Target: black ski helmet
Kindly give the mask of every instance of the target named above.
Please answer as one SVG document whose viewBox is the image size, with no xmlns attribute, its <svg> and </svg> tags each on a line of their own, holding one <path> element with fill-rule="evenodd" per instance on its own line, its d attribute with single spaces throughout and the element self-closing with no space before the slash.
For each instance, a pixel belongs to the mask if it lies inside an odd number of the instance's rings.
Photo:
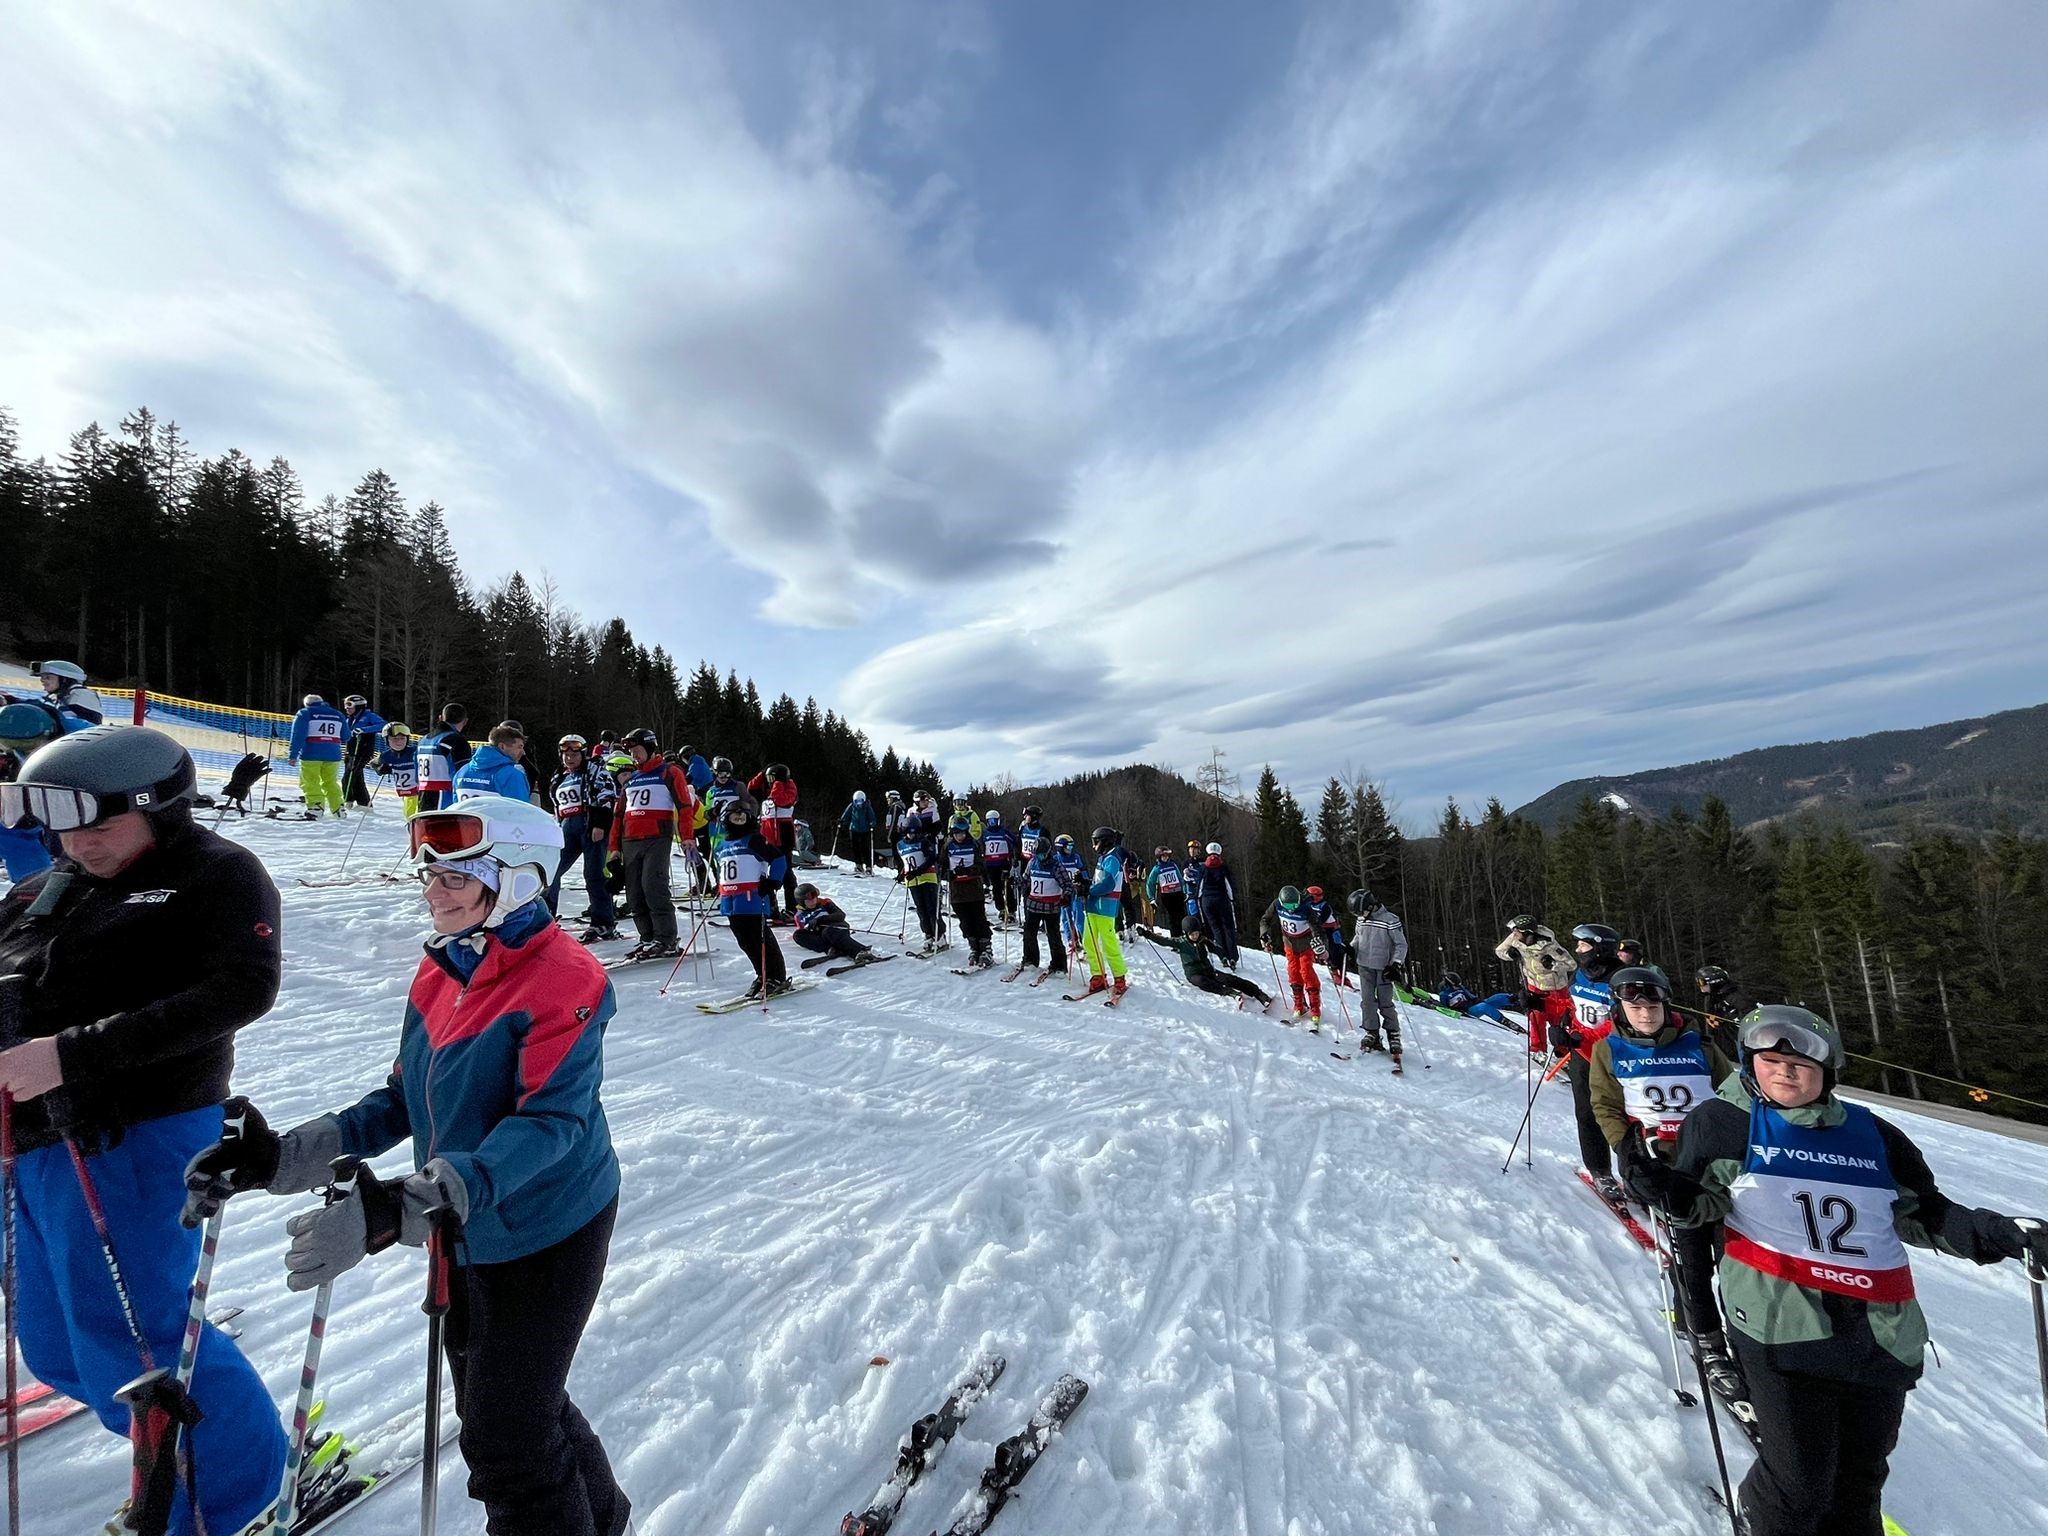
<svg viewBox="0 0 2048 1536">
<path fill-rule="evenodd" d="M 721 818 L 724 825 L 729 828 L 747 828 L 752 826 L 755 820 L 754 813 L 744 801 L 735 799 L 726 806 Z"/>
<path fill-rule="evenodd" d="M 1710 964 L 1701 967 L 1696 973 L 1695 980 L 1700 991 L 1712 995 L 1727 989 L 1731 984 L 1731 977 L 1724 967 Z"/>
<path fill-rule="evenodd" d="M 1104 825 L 1096 827 L 1091 835 L 1091 845 L 1099 851 L 1105 851 L 1116 846 L 1121 841 L 1121 832 L 1110 826 Z"/>
<path fill-rule="evenodd" d="M 1629 1025 L 1624 1006 L 1624 989 L 1653 989 L 1657 1000 L 1665 1005 L 1665 1022 L 1670 1022 L 1671 1015 L 1672 988 L 1668 978 L 1661 968 L 1649 965 L 1633 965 L 1616 970 L 1607 980 L 1611 996 L 1608 1016 L 1613 1027 L 1631 1035 L 1636 1033 Z"/>
<path fill-rule="evenodd" d="M 1626 951 L 1635 957 L 1627 963 L 1631 966 L 1636 966 L 1642 963 L 1647 950 L 1642 940 L 1623 936 L 1617 942 L 1617 952 Z"/>
<path fill-rule="evenodd" d="M 786 765 L 779 763 L 770 763 L 765 770 L 765 777 L 772 782 L 780 782 L 788 779 L 790 775 Z"/>
<path fill-rule="evenodd" d="M 1590 945 L 1596 956 L 1610 963 L 1614 962 L 1620 938 L 1618 931 L 1608 925 L 1596 923 L 1585 923 L 1574 927 L 1571 935 L 1575 942 L 1582 942 Z"/>
<path fill-rule="evenodd" d="M 1378 909 L 1380 903 L 1370 890 L 1360 889 L 1352 892 L 1347 899 L 1347 906 L 1350 912 L 1356 916 L 1363 917 Z"/>
<path fill-rule="evenodd" d="M 651 755 L 659 751 L 659 741 L 654 731 L 644 727 L 628 731 L 619 739 L 618 744 L 621 748 L 640 747 Z"/>
<path fill-rule="evenodd" d="M 1302 895 L 1299 889 L 1292 885 L 1284 885 L 1280 890 L 1277 897 L 1277 904 L 1281 909 L 1293 911 L 1299 908 L 1302 900 Z"/>
<path fill-rule="evenodd" d="M 1042 809 L 1035 805 L 1028 805 L 1023 809 L 1022 816 L 1027 819 L 1036 819 L 1042 816 Z"/>
<path fill-rule="evenodd" d="M 100 725 L 68 734 L 38 749 L 22 764 L 15 782 L 0 791 L 0 821 L 10 824 L 28 814 L 51 830 L 60 832 L 90 826 L 132 809 L 153 817 L 189 814 L 188 802 L 196 795 L 196 770 L 189 752 L 168 734 L 151 727 Z"/>
<path fill-rule="evenodd" d="M 1201 936 L 1205 932 L 1200 916 L 1191 912 L 1184 919 L 1182 929 L 1184 935 L 1192 938 Z"/>
<path fill-rule="evenodd" d="M 807 881 L 796 886 L 796 897 L 799 904 L 820 895 L 819 888 L 814 884 Z"/>
<path fill-rule="evenodd" d="M 732 762 L 729 758 L 722 756 L 713 757 L 710 767 L 715 777 L 731 777 L 734 772 L 734 767 Z"/>
</svg>

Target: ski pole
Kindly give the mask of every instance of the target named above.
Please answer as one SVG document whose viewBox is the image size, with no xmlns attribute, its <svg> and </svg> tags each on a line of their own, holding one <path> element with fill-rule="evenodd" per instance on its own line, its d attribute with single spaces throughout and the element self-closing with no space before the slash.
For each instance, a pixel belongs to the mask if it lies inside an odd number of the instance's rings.
<svg viewBox="0 0 2048 1536">
<path fill-rule="evenodd" d="M 2030 1251 L 2026 1259 L 2026 1272 L 2031 1288 L 2035 1339 L 2044 1405 L 2044 1419 L 2048 1419 L 2048 1266 L 2036 1252 Z M 2017 1223 L 2025 1230 L 2039 1234 L 2048 1232 L 2048 1223 L 2036 1218 L 2024 1218 Z"/>
<path fill-rule="evenodd" d="M 200 1256 L 191 1286 L 186 1324 L 177 1367 L 177 1379 L 181 1385 L 189 1389 L 196 1366 L 196 1357 L 205 1324 L 207 1299 L 224 1217 L 224 1203 L 228 1190 L 217 1187 L 213 1211 L 205 1221 Z M 244 1131 L 246 1110 L 224 1116 L 220 1141 L 224 1147 L 240 1141 Z M 223 1175 L 216 1183 L 224 1186 L 226 1181 Z"/>
<path fill-rule="evenodd" d="M 1698 1407 L 1698 1399 L 1680 1385 L 1682 1374 L 1677 1322 L 1680 1299 L 1678 1268 L 1668 1223 L 1662 1212 L 1652 1211 L 1659 1269 L 1660 1304 L 1666 1321 L 1672 1372 L 1672 1389 L 1676 1400 L 1683 1407 Z"/>
<path fill-rule="evenodd" d="M 1697 1402 L 1704 1401 L 1711 1440 L 1721 1484 L 1724 1506 L 1728 1514 L 1732 1536 L 1744 1536 L 1743 1524 L 1738 1513 L 1716 1410 L 1716 1401 L 1708 1378 L 1703 1354 L 1695 1349 L 1694 1358 L 1699 1397 L 1695 1399 L 1674 1385 L 1674 1392 L 1681 1404 L 1692 1406 Z M 1674 1374 L 1678 1371 L 1675 1316 L 1678 1300 L 1676 1288 L 1676 1266 L 1666 1255 L 1670 1241 L 1669 1226 L 1663 1214 L 1653 1210 L 1659 1241 L 1659 1251 L 1671 1279 L 1673 1362 Z"/>
<path fill-rule="evenodd" d="M 1285 993 L 1286 989 L 1281 980 L 1276 958 L 1271 950 L 1267 948 L 1262 938 L 1261 946 L 1268 955 L 1270 967 L 1272 971 L 1275 983 L 1275 997 L 1281 996 Z"/>
<path fill-rule="evenodd" d="M 885 912 L 887 906 L 901 890 L 901 885 L 896 885 L 886 892 L 882 901 L 868 923 L 861 931 L 866 932 L 874 931 Z"/>
<path fill-rule="evenodd" d="M 373 808 L 377 795 L 384 785 L 381 779 L 370 792 L 367 802 L 355 819 L 357 823 L 335 877 L 339 879 L 345 876 L 346 869 L 352 857 L 353 849 L 360 836 L 362 828 Z"/>
<path fill-rule="evenodd" d="M 1547 1074 L 1540 1080 L 1532 1080 L 1528 1105 L 1523 1118 L 1500 1171 L 1504 1175 L 1512 1162 L 1515 1151 L 1521 1146 L 1524 1133 L 1530 1125 L 1536 1099 L 1542 1087 L 1549 1079 Z M 1545 1064 L 1547 1069 L 1551 1058 L 1546 1053 Z M 1533 1147 L 1533 1136 L 1529 1139 Z"/>
<path fill-rule="evenodd" d="M 156 1369 L 152 1352 L 140 1326 L 131 1296 L 121 1270 L 104 1210 L 81 1148 L 75 1138 L 67 1137 L 65 1143 L 119 1303 L 144 1371 L 150 1372 Z"/>
<path fill-rule="evenodd" d="M 268 1536 L 289 1536 L 297 1511 L 299 1475 L 305 1461 L 320 1360 L 334 1283 L 330 1280 L 317 1288 L 307 1339 L 282 1485 Z M 352 1157 L 337 1158 L 332 1166 L 332 1179 L 325 1192 L 325 1204 L 332 1205 L 351 1198 L 362 1171 L 361 1159 Z"/>
<path fill-rule="evenodd" d="M 769 979 L 767 965 L 767 947 L 769 939 L 769 922 L 765 916 L 760 919 L 761 927 L 761 941 L 759 947 L 759 962 L 757 974 L 761 991 L 761 1005 L 765 1016 L 769 1010 Z"/>
<path fill-rule="evenodd" d="M 20 1536 L 19 1413 L 18 1373 L 16 1358 L 17 1331 L 16 1252 L 16 1179 L 12 1091 L 0 1086 L 0 1187 L 0 1204 L 4 1204 L 4 1214 L 0 1214 L 0 1299 L 5 1305 L 5 1383 L 6 1397 L 8 1536 Z"/>
<path fill-rule="evenodd" d="M 430 1231 L 427 1245 L 428 1279 L 422 1310 L 428 1318 L 428 1346 L 424 1438 L 422 1459 L 421 1536 L 437 1536 L 442 1358 L 445 1322 L 452 1300 L 452 1247 L 457 1231 L 453 1210 L 443 1206 L 426 1212 Z"/>
<path fill-rule="evenodd" d="M 1344 1028 L 1348 1030 L 1351 1023 L 1348 1010 L 1348 1004 L 1344 996 L 1344 989 L 1340 981 L 1334 988 L 1339 1001 L 1341 1018 Z M 1366 1001 L 1361 997 L 1361 1011 L 1359 1025 L 1361 1042 L 1364 1037 L 1364 1029 L 1366 1013 Z"/>
</svg>

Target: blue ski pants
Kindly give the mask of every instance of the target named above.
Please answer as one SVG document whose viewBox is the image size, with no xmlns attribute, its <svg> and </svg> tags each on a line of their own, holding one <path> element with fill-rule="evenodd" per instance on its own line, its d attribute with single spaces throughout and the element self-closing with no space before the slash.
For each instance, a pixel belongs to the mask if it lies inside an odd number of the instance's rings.
<svg viewBox="0 0 2048 1536">
<path fill-rule="evenodd" d="M 63 1144 L 22 1153 L 17 1163 L 20 1348 L 30 1370 L 51 1387 L 88 1405 L 108 1431 L 126 1438 L 130 1415 L 114 1394 L 144 1371 L 67 1149 Z M 134 1125 L 116 1147 L 86 1158 L 127 1288 L 157 1366 L 171 1370 L 177 1363 L 203 1234 L 180 1226 L 184 1168 L 192 1156 L 219 1139 L 223 1113 L 215 1106 Z M 280 1491 L 287 1437 L 263 1381 L 232 1341 L 208 1323 L 201 1338 L 191 1392 L 204 1417 L 189 1433 L 202 1511 L 208 1533 L 237 1532 L 266 1508 Z M 196 1530 L 182 1471 L 171 1536 L 193 1536 Z"/>
</svg>

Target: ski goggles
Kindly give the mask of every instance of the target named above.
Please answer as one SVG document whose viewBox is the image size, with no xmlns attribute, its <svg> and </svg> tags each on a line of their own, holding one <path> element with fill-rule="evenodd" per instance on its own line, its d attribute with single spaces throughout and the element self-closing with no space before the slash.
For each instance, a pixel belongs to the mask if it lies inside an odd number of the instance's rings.
<svg viewBox="0 0 2048 1536">
<path fill-rule="evenodd" d="M 414 816 L 408 823 L 410 859 L 416 863 L 447 862 L 480 856 L 489 850 L 491 842 L 484 818 L 473 814 L 454 812 L 434 812 Z"/>
<path fill-rule="evenodd" d="M 1738 1039 L 1744 1056 L 1767 1051 L 1793 1054 L 1825 1066 L 1835 1058 L 1832 1043 L 1822 1034 L 1803 1024 L 1774 1018 L 1761 1018 L 1744 1023 Z"/>
<path fill-rule="evenodd" d="M 1628 981 L 1620 984 L 1614 988 L 1614 995 L 1623 1003 L 1639 1003 L 1648 1002 L 1669 1003 L 1669 993 L 1667 989 L 1653 982 Z"/>
<path fill-rule="evenodd" d="M 0 784 L 0 826 L 19 829 L 32 821 L 51 831 L 62 833 L 87 828 L 131 809 L 147 809 L 156 799 L 148 790 L 135 794 L 99 794 L 70 788 L 30 784 Z"/>
</svg>

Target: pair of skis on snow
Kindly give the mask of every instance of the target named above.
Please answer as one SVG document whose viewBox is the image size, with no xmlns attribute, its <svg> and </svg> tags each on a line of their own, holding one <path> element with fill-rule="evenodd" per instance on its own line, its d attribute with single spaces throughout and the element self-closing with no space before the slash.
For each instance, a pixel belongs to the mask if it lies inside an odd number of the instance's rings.
<svg viewBox="0 0 2048 1536">
<path fill-rule="evenodd" d="M 1007 1361 L 993 1353 L 977 1359 L 937 1409 L 917 1420 L 901 1443 L 895 1467 L 864 1511 L 846 1514 L 840 1528 L 841 1536 L 882 1536 L 892 1528 L 909 1493 L 937 1461 L 963 1421 L 1003 1374 Z M 985 1531 L 1086 1396 L 1089 1384 L 1073 1374 L 1062 1374 L 1045 1393 L 1024 1428 L 999 1444 L 978 1482 L 956 1508 L 943 1536 L 975 1536 Z"/>
</svg>

